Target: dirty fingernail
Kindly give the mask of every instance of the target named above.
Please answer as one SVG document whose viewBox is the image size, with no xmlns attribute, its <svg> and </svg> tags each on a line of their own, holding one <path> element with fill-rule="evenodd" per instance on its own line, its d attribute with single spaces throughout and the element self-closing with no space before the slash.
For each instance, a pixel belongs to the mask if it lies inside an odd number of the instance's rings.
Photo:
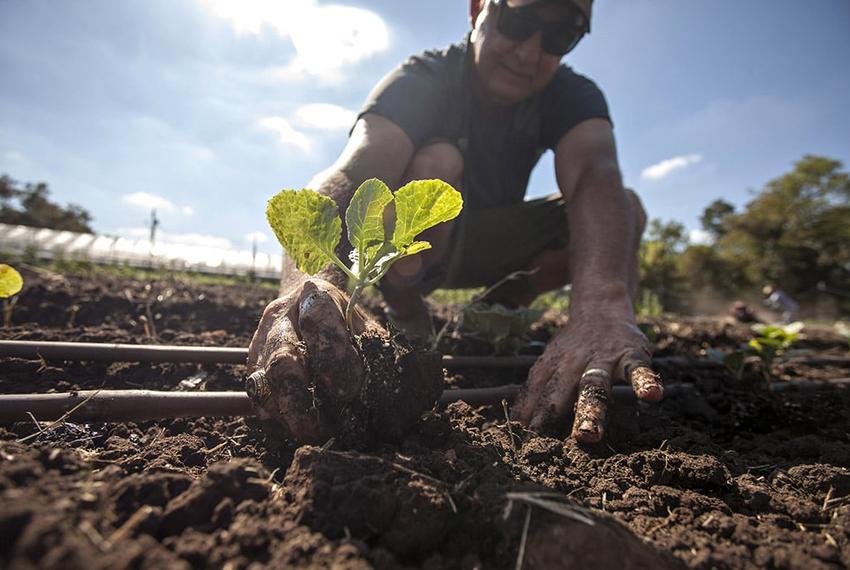
<svg viewBox="0 0 850 570">
<path fill-rule="evenodd" d="M 602 437 L 602 428 L 600 424 L 591 420 L 583 420 L 574 431 L 573 436 L 577 441 L 584 443 L 596 443 L 600 441 Z"/>
<path fill-rule="evenodd" d="M 596 443 L 602 440 L 602 425 L 598 422 L 591 420 L 582 420 L 573 431 L 573 436 L 576 441 L 583 443 Z"/>
<path fill-rule="evenodd" d="M 663 397 L 664 388 L 659 376 L 648 367 L 636 367 L 631 372 L 631 380 L 635 393 L 640 399 L 650 401 L 660 401 Z"/>
</svg>

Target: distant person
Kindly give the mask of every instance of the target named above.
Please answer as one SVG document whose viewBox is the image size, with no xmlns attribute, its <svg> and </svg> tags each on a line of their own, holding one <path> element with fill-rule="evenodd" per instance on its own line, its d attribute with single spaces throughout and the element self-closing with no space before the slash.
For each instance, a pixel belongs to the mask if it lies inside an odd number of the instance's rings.
<svg viewBox="0 0 850 570">
<path fill-rule="evenodd" d="M 585 443 L 602 439 L 613 382 L 631 382 L 638 399 L 659 401 L 664 393 L 660 379 L 650 371 L 650 344 L 637 326 L 634 313 L 638 282 L 637 253 L 647 216 L 637 195 L 623 186 L 608 105 L 599 86 L 560 61 L 590 30 L 592 0 L 469 0 L 470 33 L 459 43 L 412 57 L 382 79 L 371 91 L 352 129 L 347 145 L 333 165 L 315 176 L 308 186 L 334 199 L 343 212 L 357 187 L 367 178 L 378 177 L 394 189 L 411 180 L 438 178 L 450 183 L 463 194 L 465 205 L 460 217 L 423 233 L 433 249 L 398 262 L 380 283 L 388 319 L 410 337 L 427 337 L 433 329 L 425 296 L 436 288 L 488 287 L 521 269 L 525 275 L 493 289 L 486 300 L 514 306 L 527 305 L 541 293 L 572 284 L 568 323 L 556 333 L 531 372 L 512 410 L 513 417 L 534 429 L 569 428 L 568 420 L 575 411 L 572 436 Z M 276 382 L 292 382 L 293 397 L 281 404 L 291 416 L 285 420 L 298 440 L 319 440 L 325 431 L 314 409 L 297 404 L 312 401 L 299 386 L 310 373 L 299 359 L 299 306 L 314 311 L 319 304 L 303 302 L 318 292 L 337 298 L 347 282 L 334 266 L 320 273 L 321 279 L 307 279 L 286 257 L 279 298 L 267 307 L 252 341 L 249 359 L 250 371 L 284 373 Z M 545 150 L 553 150 L 558 194 L 524 202 L 530 173 Z M 322 361 L 336 371 L 357 371 L 356 352 L 339 345 L 335 355 Z M 341 315 L 326 314 L 327 345 L 345 337 Z M 345 244 L 339 254 L 346 259 L 351 245 Z"/>
<path fill-rule="evenodd" d="M 729 310 L 730 315 L 738 322 L 743 323 L 754 323 L 758 322 L 758 318 L 756 317 L 755 313 L 751 307 L 742 301 L 738 300 L 733 302 Z"/>
<path fill-rule="evenodd" d="M 783 291 L 776 288 L 772 285 L 766 285 L 763 289 L 763 294 L 765 298 L 763 302 L 769 308 L 780 313 L 782 322 L 786 324 L 796 321 L 798 316 L 799 306 L 790 296 Z"/>
</svg>

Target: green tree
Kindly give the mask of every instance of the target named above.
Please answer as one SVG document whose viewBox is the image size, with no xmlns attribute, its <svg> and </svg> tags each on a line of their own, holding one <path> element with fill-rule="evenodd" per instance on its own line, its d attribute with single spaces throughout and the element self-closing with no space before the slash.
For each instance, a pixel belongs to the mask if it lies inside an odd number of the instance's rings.
<svg viewBox="0 0 850 570">
<path fill-rule="evenodd" d="M 841 161 L 813 155 L 808 155 L 796 163 L 792 171 L 768 182 L 762 191 L 738 214 L 729 214 L 723 219 L 726 230 L 717 240 L 716 245 L 720 257 L 732 265 L 744 268 L 745 281 L 755 287 L 771 281 L 792 295 L 802 298 L 814 295 L 818 288 L 850 294 L 850 175 L 842 170 Z"/>
<path fill-rule="evenodd" d="M 703 229 L 711 235 L 714 240 L 716 240 L 728 231 L 728 219 L 735 211 L 734 205 L 722 199 L 717 199 L 706 207 L 700 219 Z"/>
<path fill-rule="evenodd" d="M 674 221 L 664 222 L 659 219 L 654 219 L 650 222 L 646 238 L 642 241 L 639 256 L 639 266 L 642 304 L 658 304 L 661 310 L 676 310 L 681 308 L 681 299 L 683 292 L 683 281 L 677 269 L 677 260 L 688 241 L 683 224 Z"/>
<path fill-rule="evenodd" d="M 25 184 L 23 188 L 9 176 L 4 174 L 0 178 L 0 223 L 13 224 L 89 233 L 93 232 L 91 225 L 92 217 L 86 210 L 79 206 L 73 204 L 63 207 L 49 200 L 49 190 L 47 184 L 40 182 L 35 184 L 29 183 Z"/>
<path fill-rule="evenodd" d="M 688 291 L 693 292 L 703 289 L 709 289 L 731 296 L 737 295 L 740 290 L 749 283 L 746 277 L 744 269 L 737 260 L 725 258 L 719 254 L 715 246 L 702 244 L 691 244 L 676 259 L 677 271 L 680 279 Z"/>
<path fill-rule="evenodd" d="M 817 295 L 832 294 L 844 312 L 850 312 L 850 177 L 839 161 L 819 156 L 807 155 L 795 163 L 793 170 L 768 182 L 740 212 L 723 199 L 715 200 L 706 207 L 701 218 L 702 227 L 713 236 L 710 245 L 688 245 L 683 226 L 676 222 L 652 221 L 640 251 L 641 301 L 654 300 L 665 310 L 684 310 L 691 294 L 705 287 L 733 298 L 749 289 L 753 294 L 767 283 L 774 283 L 800 301 L 815 300 Z"/>
</svg>

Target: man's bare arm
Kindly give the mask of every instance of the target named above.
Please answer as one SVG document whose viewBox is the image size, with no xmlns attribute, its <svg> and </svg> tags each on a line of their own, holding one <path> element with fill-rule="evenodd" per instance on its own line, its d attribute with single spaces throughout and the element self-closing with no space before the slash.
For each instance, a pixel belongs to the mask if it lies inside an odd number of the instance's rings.
<svg viewBox="0 0 850 570">
<path fill-rule="evenodd" d="M 612 382 L 630 376 L 639 399 L 658 400 L 662 394 L 661 384 L 646 366 L 650 356 L 646 339 L 636 326 L 634 318 L 634 296 L 636 289 L 636 253 L 639 237 L 637 203 L 622 186 L 611 124 L 601 118 L 583 122 L 564 136 L 557 147 L 555 160 L 558 183 L 566 203 L 570 235 L 568 250 L 569 267 L 572 283 L 570 317 L 566 326 L 557 333 L 531 371 L 526 386 L 515 405 L 513 415 L 536 430 L 563 423 L 575 407 L 572 435 L 579 441 L 591 443 L 602 439 L 607 412 L 607 402 Z"/>
<path fill-rule="evenodd" d="M 615 302 L 618 309 L 629 314 L 633 313 L 632 299 L 636 286 L 635 280 L 630 273 L 634 265 L 634 246 L 638 238 L 635 218 L 621 179 L 612 127 L 605 119 L 594 119 L 583 122 L 564 136 L 557 146 L 555 164 L 558 183 L 565 200 L 570 231 L 569 254 L 572 285 L 571 302 L 575 308 L 603 303 L 609 307 Z"/>
<path fill-rule="evenodd" d="M 340 156 L 330 167 L 313 177 L 307 186 L 335 200 L 341 215 L 346 209 L 357 187 L 367 178 L 379 178 L 392 188 L 398 187 L 404 172 L 413 155 L 414 149 L 413 143 L 404 131 L 390 120 L 375 114 L 367 114 L 357 121 L 347 143 Z M 280 294 L 285 294 L 306 280 L 307 276 L 297 270 L 289 256 L 284 251 L 284 257 L 280 288 Z M 331 266 L 321 272 L 318 276 L 332 283 L 341 289 L 345 289 L 345 278 L 341 271 Z M 339 253 L 341 259 L 347 259 L 350 247 L 344 231 Z"/>
</svg>

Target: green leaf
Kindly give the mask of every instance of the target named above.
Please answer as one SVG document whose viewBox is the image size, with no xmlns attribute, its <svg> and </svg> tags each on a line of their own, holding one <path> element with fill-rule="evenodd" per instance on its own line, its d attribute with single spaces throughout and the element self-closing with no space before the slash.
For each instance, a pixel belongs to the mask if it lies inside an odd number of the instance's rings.
<svg viewBox="0 0 850 570">
<path fill-rule="evenodd" d="M 395 226 L 391 242 L 399 251 L 412 244 L 417 235 L 423 231 L 438 224 L 455 218 L 461 211 L 463 204 L 462 195 L 448 184 L 440 180 L 420 180 L 410 182 L 398 190 L 395 194 L 395 211 L 396 215 Z"/>
<path fill-rule="evenodd" d="M 402 258 L 430 249 L 432 247 L 430 243 L 426 241 L 416 241 L 401 250 L 397 250 L 391 243 L 385 245 L 388 249 L 375 263 L 368 277 L 371 280 L 380 279 L 386 272 L 394 263 Z"/>
<path fill-rule="evenodd" d="M 363 182 L 354 194 L 345 215 L 348 237 L 356 256 L 358 267 L 366 266 L 371 262 L 371 258 L 384 241 L 385 237 L 384 232 L 383 214 L 385 208 L 393 199 L 393 195 L 387 185 L 378 179 L 372 178 Z"/>
<path fill-rule="evenodd" d="M 465 306 L 462 311 L 459 328 L 493 344 L 498 344 L 509 338 L 519 338 L 525 335 L 533 324 L 542 317 L 543 311 L 536 309 L 521 307 L 510 309 L 500 304 L 492 304 L 477 302 Z"/>
<path fill-rule="evenodd" d="M 0 264 L 0 298 L 8 298 L 18 293 L 23 288 L 23 280 L 19 272 L 9 265 L 4 264 Z"/>
<path fill-rule="evenodd" d="M 294 261 L 299 270 L 309 275 L 313 275 L 335 260 L 335 250 L 340 240 L 342 225 L 335 202 L 329 198 L 309 189 L 296 190 L 283 190 L 269 200 L 266 209 L 266 215 L 269 223 L 281 244 Z"/>
<path fill-rule="evenodd" d="M 412 255 L 432 248 L 430 242 L 424 241 L 415 241 L 409 245 L 404 248 L 402 253 L 402 257 Z"/>
</svg>

